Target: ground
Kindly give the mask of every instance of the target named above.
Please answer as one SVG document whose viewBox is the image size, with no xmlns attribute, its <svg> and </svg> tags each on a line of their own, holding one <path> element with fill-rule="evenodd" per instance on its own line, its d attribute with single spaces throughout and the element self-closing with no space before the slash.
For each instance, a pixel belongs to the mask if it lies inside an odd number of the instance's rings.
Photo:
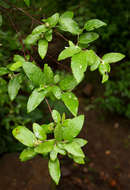
<svg viewBox="0 0 130 190">
<path fill-rule="evenodd" d="M 130 121 L 126 119 L 120 117 L 107 115 L 106 119 L 103 117 L 103 113 L 97 110 L 95 111 L 93 110 L 85 111 L 85 107 L 83 106 L 82 111 L 86 114 L 86 119 L 83 131 L 82 130 L 81 136 L 87 139 L 88 143 L 84 149 L 87 157 L 85 165 L 80 165 L 75 164 L 70 160 L 61 158 L 61 162 L 62 176 L 59 186 L 55 187 L 53 183 L 52 183 L 48 174 L 47 161 L 38 156 L 34 159 L 25 163 L 21 163 L 18 159 L 18 154 L 15 153 L 3 155 L 0 160 L 0 166 L 1 170 L 0 175 L 0 190 L 44 190 L 51 190 L 55 189 L 60 190 L 113 190 L 130 190 L 130 150 L 129 152 L 130 144 Z M 84 101 L 81 100 L 83 105 L 84 105 Z"/>
</svg>

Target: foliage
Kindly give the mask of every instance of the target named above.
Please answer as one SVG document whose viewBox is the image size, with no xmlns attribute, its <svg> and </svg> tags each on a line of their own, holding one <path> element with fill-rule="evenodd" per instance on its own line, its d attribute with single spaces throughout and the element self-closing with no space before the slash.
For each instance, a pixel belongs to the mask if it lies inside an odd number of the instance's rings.
<svg viewBox="0 0 130 190">
<path fill-rule="evenodd" d="M 99 38 L 99 34 L 93 30 L 106 25 L 106 23 L 97 19 L 93 19 L 86 22 L 83 27 L 80 27 L 73 17 L 75 15 L 70 10 L 62 14 L 56 13 L 49 17 L 40 21 L 29 15 L 34 20 L 39 24 L 28 34 L 24 40 L 21 37 L 17 32 L 19 43 L 17 48 L 15 45 L 15 50 L 18 50 L 18 54 L 14 53 L 13 60 L 11 63 L 7 61 L 6 63 L 3 62 L 0 68 L 0 74 L 4 89 L 2 92 L 2 96 L 8 92 L 10 100 L 3 99 L 2 105 L 11 104 L 16 101 L 20 94 L 24 94 L 28 97 L 27 104 L 27 112 L 23 112 L 26 115 L 37 109 L 42 102 L 46 102 L 53 121 L 46 124 L 43 123 L 39 124 L 32 120 L 31 120 L 33 132 L 28 127 L 26 120 L 22 116 L 22 122 L 14 122 L 12 134 L 19 142 L 28 147 L 21 152 L 20 157 L 20 161 L 26 161 L 32 158 L 38 154 L 49 159 L 48 165 L 50 174 L 55 183 L 58 184 L 60 179 L 60 164 L 58 154 L 67 155 L 77 163 L 84 164 L 84 160 L 85 156 L 81 147 L 85 145 L 87 141 L 77 137 L 82 129 L 84 121 L 84 115 L 78 115 L 78 111 L 79 103 L 78 99 L 72 90 L 81 82 L 88 67 L 93 71 L 98 69 L 102 77 L 102 83 L 106 82 L 109 77 L 110 68 L 111 68 L 110 64 L 122 60 L 125 56 L 120 53 L 107 53 L 100 58 L 91 48 L 90 44 Z M 57 62 L 69 58 L 71 61 L 70 65 L 71 65 L 72 74 L 59 74 L 46 63 L 43 64 L 43 60 L 48 53 L 50 43 L 51 43 L 55 33 L 56 33 L 67 42 L 67 47 L 61 51 L 56 61 L 58 64 L 62 65 L 62 63 Z M 66 119 L 66 113 L 61 114 L 55 109 L 51 109 L 48 99 L 55 100 L 59 100 L 64 103 L 73 116 L 73 118 Z M 66 32 L 74 36 L 76 42 L 73 42 L 62 35 Z M 38 54 L 42 61 L 42 65 L 39 64 L 39 61 L 33 58 L 34 49 Z M 30 5 L 30 1 L 24 1 L 28 7 Z M 5 51 L 1 51 L 1 56 L 6 55 Z M 27 15 L 29 14 L 22 9 L 19 10 L 23 12 Z M 15 23 L 11 20 L 12 25 L 16 28 Z M 11 110 L 9 108 L 9 116 Z M 3 49 L 4 47 L 2 43 Z M 19 116 L 20 112 L 18 112 Z"/>
<path fill-rule="evenodd" d="M 107 110 L 111 112 L 115 112 L 121 115 L 125 115 L 126 117 L 130 118 L 130 82 L 129 84 L 130 78 L 130 62 L 126 62 L 117 67 L 116 70 L 114 77 L 111 77 L 111 80 L 106 83 L 105 85 L 105 89 L 104 96 L 100 98 L 97 98 L 96 102 L 100 103 L 98 105 L 103 109 Z"/>
</svg>

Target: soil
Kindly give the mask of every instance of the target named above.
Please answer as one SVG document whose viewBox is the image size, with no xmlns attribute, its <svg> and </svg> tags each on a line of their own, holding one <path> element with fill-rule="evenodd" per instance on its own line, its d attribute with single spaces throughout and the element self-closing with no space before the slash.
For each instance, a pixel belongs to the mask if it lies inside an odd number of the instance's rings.
<svg viewBox="0 0 130 190">
<path fill-rule="evenodd" d="M 74 163 L 69 159 L 61 159 L 61 163 L 62 177 L 59 186 L 55 187 L 55 186 L 51 181 L 48 172 L 47 161 L 38 156 L 32 160 L 25 163 L 21 163 L 18 158 L 18 154 L 14 153 L 8 154 L 3 155 L 0 159 L 0 190 L 51 190 L 55 189 L 60 190 L 130 190 L 130 137 L 130 120 L 114 116 L 114 117 L 108 115 L 104 120 L 103 113 L 97 110 L 90 110 L 86 112 L 85 106 L 84 105 L 81 112 L 85 113 L 86 117 L 84 128 L 80 136 L 84 137 L 89 141 L 84 150 L 87 156 L 85 165 L 78 165 Z M 82 101 L 83 106 L 84 104 L 84 100 L 79 100 Z"/>
</svg>

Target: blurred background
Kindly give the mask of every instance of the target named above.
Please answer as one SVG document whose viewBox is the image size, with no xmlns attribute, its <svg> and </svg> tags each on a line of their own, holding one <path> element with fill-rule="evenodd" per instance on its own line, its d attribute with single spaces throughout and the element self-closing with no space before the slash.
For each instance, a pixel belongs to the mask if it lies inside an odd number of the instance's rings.
<svg viewBox="0 0 130 190">
<path fill-rule="evenodd" d="M 18 39 L 19 33 L 24 39 L 37 24 L 27 15 L 20 11 L 11 8 L 13 6 L 21 8 L 34 17 L 39 20 L 47 17 L 56 12 L 61 13 L 68 10 L 74 11 L 75 19 L 79 24 L 82 27 L 87 20 L 94 18 L 99 19 L 107 23 L 107 27 L 98 29 L 101 38 L 91 45 L 91 48 L 95 50 L 99 56 L 109 52 L 119 52 L 125 54 L 126 58 L 122 62 L 113 64 L 109 81 L 102 85 L 99 73 L 95 71 L 93 73 L 89 71 L 86 72 L 85 78 L 75 91 L 80 101 L 80 112 L 85 114 L 86 118 L 84 128 L 80 135 L 88 140 L 88 144 L 84 149 L 86 156 L 86 164 L 82 166 L 75 164 L 70 159 L 62 159 L 62 178 L 58 187 L 55 187 L 50 181 L 48 174 L 47 163 L 42 158 L 38 157 L 33 160 L 26 163 L 21 163 L 18 159 L 18 154 L 24 147 L 13 138 L 11 132 L 13 128 L 19 124 L 29 126 L 33 122 L 48 122 L 50 116 L 46 104 L 42 104 L 34 111 L 29 114 L 26 111 L 26 104 L 30 90 L 27 83 L 22 90 L 25 93 L 20 93 L 14 102 L 10 102 L 7 90 L 7 81 L 0 76 L 0 166 L 1 170 L 0 175 L 0 190 L 8 189 L 11 190 L 40 190 L 44 189 L 75 190 L 109 190 L 113 189 L 118 190 L 129 190 L 130 188 L 130 137 L 130 36 L 130 4 L 129 0 L 71 0 L 67 1 L 57 0 L 31 0 L 31 5 L 29 8 L 20 0 L 0 0 L 0 13 L 3 17 L 3 24 L 0 30 L 0 44 L 3 44 L 0 48 L 0 65 L 4 66 L 11 62 L 13 55 L 21 52 L 21 48 Z M 58 54 L 65 45 L 64 41 L 55 36 L 54 41 L 50 44 L 49 53 L 56 59 Z M 69 117 L 69 112 L 60 101 L 54 102 L 50 100 L 51 107 L 57 109 L 61 112 L 67 112 Z M 49 62 L 53 69 L 62 71 L 62 69 L 56 66 L 54 60 L 47 57 L 45 61 Z M 17 33 L 10 23 L 9 13 L 17 28 Z M 42 64 L 36 51 L 33 55 L 39 64 Z M 10 8 L 11 11 L 5 14 L 6 8 Z M 66 36 L 70 39 L 73 39 L 72 36 Z M 9 1 L 12 5 L 8 4 Z"/>
</svg>

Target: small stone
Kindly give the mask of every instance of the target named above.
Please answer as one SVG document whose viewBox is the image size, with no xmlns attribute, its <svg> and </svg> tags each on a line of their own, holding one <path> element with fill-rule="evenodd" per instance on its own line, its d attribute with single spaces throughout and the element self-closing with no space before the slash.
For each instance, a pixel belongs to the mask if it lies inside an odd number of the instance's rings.
<svg viewBox="0 0 130 190">
<path fill-rule="evenodd" d="M 114 127 L 115 129 L 119 128 L 119 123 L 117 121 L 114 125 Z"/>
<path fill-rule="evenodd" d="M 106 155 L 110 155 L 111 153 L 111 151 L 110 150 L 106 150 L 105 153 Z"/>
<path fill-rule="evenodd" d="M 84 87 L 83 92 L 84 94 L 88 96 L 91 96 L 93 91 L 93 86 L 90 84 L 88 84 Z"/>
</svg>

